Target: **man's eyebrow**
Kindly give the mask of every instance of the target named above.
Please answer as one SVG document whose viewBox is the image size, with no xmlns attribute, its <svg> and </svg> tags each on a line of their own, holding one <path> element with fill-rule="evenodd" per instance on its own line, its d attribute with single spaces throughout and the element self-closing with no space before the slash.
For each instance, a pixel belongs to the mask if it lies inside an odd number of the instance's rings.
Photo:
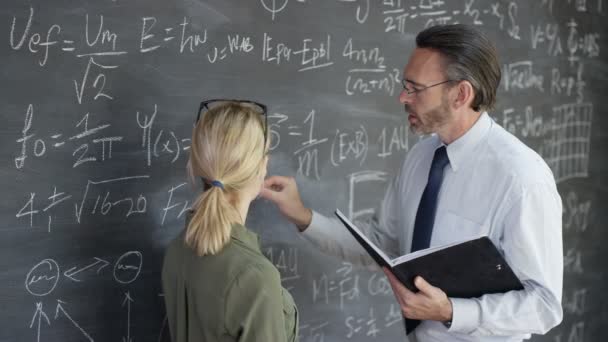
<svg viewBox="0 0 608 342">
<path fill-rule="evenodd" d="M 404 78 L 404 80 L 410 83 L 411 83 L 416 86 L 425 86 L 417 82 L 407 78 Z"/>
</svg>

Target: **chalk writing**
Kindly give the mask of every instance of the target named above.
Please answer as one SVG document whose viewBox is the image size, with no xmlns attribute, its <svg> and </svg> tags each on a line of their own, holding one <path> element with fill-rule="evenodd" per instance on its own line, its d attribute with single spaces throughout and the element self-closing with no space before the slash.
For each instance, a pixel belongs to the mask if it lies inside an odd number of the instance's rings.
<svg viewBox="0 0 608 342">
<path fill-rule="evenodd" d="M 551 75 L 551 93 L 567 97 L 576 95 L 576 101 L 580 103 L 584 101 L 584 92 L 586 83 L 583 79 L 584 63 L 577 63 L 576 70 L 576 75 L 572 75 L 562 74 L 558 68 L 553 68 Z"/>
<path fill-rule="evenodd" d="M 550 136 L 546 141 L 540 152 L 551 168 L 558 183 L 576 177 L 586 177 L 588 174 L 588 169 L 590 145 L 591 124 L 593 115 L 593 104 L 589 103 L 577 103 L 573 104 L 566 104 L 553 107 L 552 111 L 554 123 Z"/>
<path fill-rule="evenodd" d="M 369 295 L 374 296 L 383 295 L 387 296 L 392 294 L 392 289 L 388 280 L 385 276 L 378 273 L 374 273 L 368 280 L 368 284 L 367 288 Z"/>
<path fill-rule="evenodd" d="M 571 294 L 565 293 L 562 304 L 565 312 L 580 315 L 586 311 L 585 306 L 586 308 L 587 289 L 583 288 L 573 290 Z"/>
<path fill-rule="evenodd" d="M 262 5 L 265 10 L 271 13 L 271 17 L 273 21 L 274 21 L 276 14 L 284 10 L 288 3 L 288 0 L 260 0 L 260 1 Z"/>
<path fill-rule="evenodd" d="M 503 73 L 504 77 L 503 80 L 504 90 L 507 91 L 515 89 L 521 89 L 523 90 L 533 88 L 541 92 L 544 92 L 544 77 L 534 73 L 532 61 L 521 61 L 516 63 L 505 64 L 503 67 Z"/>
<path fill-rule="evenodd" d="M 166 219 L 167 213 L 175 208 L 180 209 L 177 212 L 176 219 L 182 217 L 186 211 L 190 210 L 189 204 L 191 203 L 187 200 L 175 202 L 173 200 L 173 195 L 175 191 L 188 184 L 184 182 L 172 187 L 168 190 L 168 197 L 166 206 L 162 210 L 161 226 L 164 225 Z"/>
<path fill-rule="evenodd" d="M 30 328 L 34 328 L 33 327 L 36 321 L 37 326 L 36 331 L 37 329 L 36 342 L 40 342 L 40 331 L 43 323 L 42 319 L 44 319 L 44 323 L 45 321 L 48 326 L 52 325 L 49 319 L 47 314 L 43 311 L 43 304 L 42 302 L 38 302 L 37 304 L 36 302 L 36 310 L 30 324 Z"/>
<path fill-rule="evenodd" d="M 530 41 L 532 49 L 537 49 L 540 45 L 545 44 L 547 45 L 547 54 L 553 57 L 558 56 L 563 54 L 563 49 L 562 40 L 559 34 L 559 25 L 555 23 L 548 23 L 544 24 L 531 24 L 530 28 L 531 32 L 531 37 Z"/>
<path fill-rule="evenodd" d="M 96 274 L 100 273 L 102 269 L 109 265 L 109 262 L 103 259 L 95 257 L 95 261 L 85 266 L 81 267 L 76 266 L 71 268 L 67 270 L 63 273 L 65 277 L 73 281 L 77 282 L 81 282 L 79 274 L 91 269 L 92 270 L 96 270 Z"/>
<path fill-rule="evenodd" d="M 398 152 L 405 152 L 409 151 L 409 133 L 410 131 L 408 127 L 403 125 L 389 127 L 387 133 L 387 127 L 384 127 L 377 141 L 380 148 L 377 156 L 382 158 L 386 158 L 393 155 L 393 153 Z"/>
<path fill-rule="evenodd" d="M 347 159 L 351 158 L 359 161 L 359 165 L 363 165 L 367 156 L 369 141 L 367 132 L 364 126 L 361 125 L 354 133 L 343 132 L 339 129 L 337 129 L 332 144 L 330 152 L 330 161 L 334 166 L 338 166 Z"/>
<path fill-rule="evenodd" d="M 115 262 L 114 269 L 114 279 L 119 283 L 123 284 L 127 284 L 131 283 L 136 280 L 139 275 L 141 271 L 143 260 L 142 254 L 138 251 L 131 251 L 124 254 Z"/>
<path fill-rule="evenodd" d="M 126 342 L 169 339 L 168 323 L 156 285 L 143 291 L 140 282 L 159 272 L 162 246 L 183 229 L 184 219 L 201 187 L 199 178 L 191 185 L 186 182 L 184 165 L 191 150 L 192 115 L 200 100 L 222 96 L 256 99 L 268 105 L 267 130 L 271 140 L 269 173 L 298 177 L 305 202 L 323 214 L 336 207 L 345 207 L 349 218 L 364 229 L 378 224 L 378 208 L 382 194 L 415 141 L 397 100 L 403 67 L 414 46 L 414 35 L 425 27 L 461 22 L 478 26 L 498 45 L 502 74 L 496 110 L 489 112 L 502 126 L 540 154 L 554 173 L 563 203 L 564 264 L 563 323 L 542 340 L 577 342 L 594 337 L 587 318 L 595 314 L 590 298 L 597 298 L 596 263 L 589 262 L 588 240 L 597 236 L 595 211 L 601 209 L 601 196 L 587 185 L 602 188 L 596 177 L 603 146 L 591 146 L 604 133 L 597 112 L 603 109 L 597 86 L 602 79 L 604 0 L 539 1 L 351 0 L 259 0 L 246 5 L 229 2 L 181 2 L 147 7 L 119 0 L 52 9 L 38 0 L 6 8 L 5 47 L 5 109 L 7 220 L 3 230 L 13 265 L 1 279 L 11 284 L 15 273 L 28 302 L 1 327 L 21 325 L 18 340 L 97 340 L 110 335 L 99 322 L 112 322 L 114 338 Z M 403 334 L 402 314 L 384 274 L 367 271 L 345 262 L 333 269 L 323 256 L 302 260 L 298 239 L 279 244 L 270 241 L 262 251 L 280 272 L 283 285 L 293 293 L 300 305 L 302 341 L 395 339 Z M 262 200 L 251 213 L 271 219 L 278 212 Z M 85 307 L 98 305 L 103 298 L 105 312 L 93 315 Z M 82 291 L 105 294 L 81 304 Z M 141 234 L 149 245 L 144 251 L 131 242 Z M 322 196 L 309 191 L 322 188 Z M 100 317 L 110 312 L 115 318 Z"/>
<path fill-rule="evenodd" d="M 124 299 L 122 303 L 123 308 L 126 304 L 127 308 L 127 331 L 126 336 L 123 336 L 122 341 L 125 342 L 132 342 L 133 340 L 131 337 L 131 303 L 135 302 L 132 298 L 129 291 L 127 291 L 124 295 Z"/>
<path fill-rule="evenodd" d="M 30 7 L 29 15 L 27 21 L 22 30 L 21 37 L 16 37 L 16 29 L 17 19 L 14 15 L 13 17 L 10 34 L 10 44 L 12 49 L 19 50 L 23 47 L 28 35 L 30 37 L 27 45 L 29 52 L 36 54 L 41 50 L 37 49 L 40 45 L 43 49 L 43 57 L 39 60 L 38 64 L 42 67 L 46 65 L 48 61 L 50 47 L 59 43 L 57 36 L 61 33 L 61 27 L 55 23 L 48 28 L 45 38 L 41 43 L 42 37 L 41 33 L 35 33 L 30 36 L 30 32 L 35 11 L 33 7 Z"/>
<path fill-rule="evenodd" d="M 360 297 L 359 276 L 353 272 L 353 265 L 346 262 L 342 262 L 342 267 L 335 271 L 335 275 L 339 276 L 339 280 L 335 280 L 324 274 L 318 279 L 313 279 L 313 292 L 312 290 L 313 303 L 321 302 L 328 304 L 329 302 L 330 294 L 338 294 L 340 309 L 344 308 L 345 301 L 357 301 Z"/>
<path fill-rule="evenodd" d="M 302 40 L 298 50 L 282 42 L 274 43 L 271 35 L 265 32 L 263 36 L 262 57 L 263 62 L 279 65 L 284 62 L 296 61 L 299 57 L 299 67 L 298 71 L 301 72 L 329 67 L 335 63 L 331 57 L 331 35 L 327 35 L 323 41 L 316 42 L 311 38 L 306 38 Z"/>
<path fill-rule="evenodd" d="M 582 255 L 581 251 L 580 251 L 575 248 L 569 248 L 565 253 L 563 263 L 564 261 L 564 272 L 571 272 L 581 274 L 584 272 L 582 259 Z"/>
<path fill-rule="evenodd" d="M 600 37 L 598 33 L 590 32 L 592 33 L 582 33 L 578 31 L 579 24 L 572 18 L 567 24 L 568 30 L 567 49 L 569 53 L 568 59 L 572 64 L 576 62 L 580 61 L 581 55 L 590 58 L 598 57 L 600 52 L 597 41 Z"/>
<path fill-rule="evenodd" d="M 316 342 L 325 342 L 325 328 L 329 327 L 329 322 L 315 323 L 317 322 L 305 323 L 301 322 L 299 326 L 299 334 L 305 341 Z"/>
<path fill-rule="evenodd" d="M 46 296 L 54 290 L 59 280 L 60 274 L 59 264 L 52 259 L 44 259 L 30 270 L 26 276 L 25 285 L 26 290 L 31 294 L 35 296 Z"/>
<path fill-rule="evenodd" d="M 158 21 L 156 17 L 142 17 L 142 30 L 141 28 L 139 51 L 142 53 L 149 53 L 173 43 L 174 39 L 179 35 L 179 48 L 178 50 L 180 54 L 187 52 L 193 53 L 198 51 L 199 47 L 205 46 L 208 41 L 208 34 L 206 29 L 195 33 L 191 31 L 192 24 L 187 17 L 183 17 L 183 19 L 179 24 L 165 27 L 161 30 L 153 31 L 154 27 Z M 162 36 L 162 39 L 156 39 L 157 35 Z M 177 29 L 182 33 L 176 33 Z"/>
<path fill-rule="evenodd" d="M 143 148 L 146 158 L 146 163 L 149 168 L 152 164 L 153 159 L 160 159 L 165 155 L 171 157 L 170 162 L 172 164 L 178 161 L 183 152 L 190 149 L 191 138 L 178 138 L 175 132 L 171 130 L 167 132 L 161 129 L 153 133 L 153 127 L 158 111 L 158 107 L 155 103 L 154 109 L 150 115 L 145 114 L 141 114 L 138 110 L 135 117 L 138 127 L 141 128 L 142 136 L 142 142 L 141 147 Z"/>
<path fill-rule="evenodd" d="M 583 233 L 588 229 L 589 223 L 589 218 L 591 211 L 591 200 L 581 200 L 575 192 L 571 191 L 566 194 L 563 198 L 563 228 L 565 232 L 572 231 L 578 233 Z"/>
<path fill-rule="evenodd" d="M 298 159 L 298 173 L 307 177 L 313 177 L 320 181 L 319 166 L 318 168 L 319 152 L 319 145 L 320 145 L 328 141 L 328 138 L 318 139 L 314 137 L 314 132 L 315 110 L 312 110 L 304 121 L 305 124 L 309 123 L 310 128 L 308 131 L 308 139 L 301 143 L 301 147 L 296 150 L 294 154 Z"/>
<path fill-rule="evenodd" d="M 403 315 L 400 308 L 398 304 L 391 304 L 390 303 L 388 312 L 385 317 L 384 321 L 385 323 L 385 327 L 388 327 L 394 325 L 394 324 L 403 322 Z"/>
<path fill-rule="evenodd" d="M 350 316 L 346 318 L 345 323 L 348 329 L 348 332 L 346 336 L 349 339 L 353 337 L 358 334 L 363 334 L 368 337 L 376 338 L 380 331 L 377 326 L 377 317 L 376 319 L 374 308 L 369 308 L 369 315 L 356 317 L 357 316 Z"/>
<path fill-rule="evenodd" d="M 58 300 L 57 302 L 57 306 L 55 314 L 55 320 L 57 320 L 60 316 L 60 312 L 62 313 L 63 317 L 67 318 L 72 324 L 73 326 L 77 328 L 88 341 L 93 342 L 94 340 L 72 317 L 61 304 L 68 304 L 62 300 Z"/>
<path fill-rule="evenodd" d="M 387 173 L 382 171 L 370 171 L 362 171 L 356 172 L 348 176 L 349 184 L 349 194 L 348 217 L 356 224 L 364 223 L 365 224 L 369 224 L 375 212 L 375 207 L 355 208 L 355 203 L 357 203 L 356 196 L 356 189 L 363 184 L 374 182 L 374 186 L 383 187 L 385 182 L 387 181 Z"/>
</svg>

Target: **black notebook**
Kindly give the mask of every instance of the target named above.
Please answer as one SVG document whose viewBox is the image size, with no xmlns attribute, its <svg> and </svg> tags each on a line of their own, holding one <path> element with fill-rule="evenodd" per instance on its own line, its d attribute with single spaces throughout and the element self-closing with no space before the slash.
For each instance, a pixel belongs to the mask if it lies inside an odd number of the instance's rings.
<svg viewBox="0 0 608 342">
<path fill-rule="evenodd" d="M 335 214 L 359 243 L 380 266 L 389 268 L 405 287 L 414 292 L 418 291 L 413 282 L 416 276 L 422 276 L 428 283 L 443 290 L 448 297 L 467 298 L 479 297 L 485 294 L 501 293 L 513 290 L 523 290 L 522 284 L 490 239 L 486 235 L 446 245 L 428 248 L 393 259 L 389 258 L 386 254 L 375 245 L 351 222 L 337 209 Z M 407 333 L 412 332 L 420 322 L 415 320 L 406 320 L 406 327 Z"/>
</svg>

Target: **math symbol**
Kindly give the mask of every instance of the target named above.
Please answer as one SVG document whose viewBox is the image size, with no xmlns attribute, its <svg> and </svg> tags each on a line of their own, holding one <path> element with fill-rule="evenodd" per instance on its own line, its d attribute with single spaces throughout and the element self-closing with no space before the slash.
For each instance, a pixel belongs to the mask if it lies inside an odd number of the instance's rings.
<svg viewBox="0 0 608 342">
<path fill-rule="evenodd" d="M 276 13 L 278 13 L 285 9 L 286 6 L 288 2 L 288 0 L 260 0 L 262 5 L 266 10 L 272 14 L 272 20 L 274 21 Z M 282 1 L 282 2 L 283 3 L 278 6 L 276 5 Z"/>
</svg>

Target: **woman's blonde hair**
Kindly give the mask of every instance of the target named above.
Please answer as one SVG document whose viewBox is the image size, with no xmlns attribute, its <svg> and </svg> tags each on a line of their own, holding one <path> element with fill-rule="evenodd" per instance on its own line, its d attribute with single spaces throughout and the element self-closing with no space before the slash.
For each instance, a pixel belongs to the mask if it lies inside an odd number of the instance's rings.
<svg viewBox="0 0 608 342">
<path fill-rule="evenodd" d="M 198 197 L 193 206 L 194 212 L 186 229 L 185 240 L 186 244 L 195 250 L 198 255 L 216 254 L 229 242 L 232 224 L 244 221 L 235 205 L 240 191 L 261 175 L 263 163 L 267 154 L 269 143 L 261 112 L 252 106 L 236 101 L 227 101 L 213 107 L 201 117 L 193 129 L 189 160 L 187 165 L 189 176 L 193 180 L 201 176 L 207 185 L 207 189 Z M 208 186 L 211 181 L 220 181 L 224 187 Z"/>
</svg>

